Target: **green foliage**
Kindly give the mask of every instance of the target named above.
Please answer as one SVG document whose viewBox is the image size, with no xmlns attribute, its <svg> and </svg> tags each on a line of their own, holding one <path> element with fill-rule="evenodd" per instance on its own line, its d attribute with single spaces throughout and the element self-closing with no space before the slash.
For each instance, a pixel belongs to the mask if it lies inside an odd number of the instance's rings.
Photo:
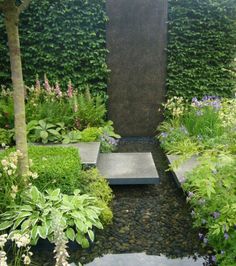
<svg viewBox="0 0 236 266">
<path fill-rule="evenodd" d="M 169 97 L 176 96 L 182 96 L 190 99 L 194 96 L 200 97 L 207 95 L 232 96 L 235 83 L 235 79 L 230 69 L 236 52 L 235 48 L 236 38 L 236 26 L 235 22 L 236 6 L 234 0 L 218 0 L 214 1 L 210 0 L 203 1 L 189 0 L 169 0 L 169 7 L 168 30 L 169 35 L 168 42 L 168 66 L 167 91 Z"/>
<path fill-rule="evenodd" d="M 61 193 L 59 189 L 46 191 L 46 193 L 41 193 L 34 185 L 31 188 L 21 195 L 22 199 L 22 205 L 16 205 L 9 208 L 9 210 L 1 215 L 1 221 L 3 221 L 0 225 L 0 230 L 4 230 L 10 227 L 10 234 L 21 233 L 21 234 L 28 233 L 30 234 L 32 244 L 37 244 L 38 238 L 53 240 L 54 233 L 53 218 L 52 220 L 53 211 L 57 211 L 61 214 L 67 238 L 78 243 L 84 248 L 88 248 L 89 244 L 88 237 L 93 243 L 94 239 L 94 234 L 92 230 L 94 226 L 102 230 L 103 226 L 100 222 L 99 217 L 101 210 L 97 207 L 95 207 L 96 203 L 96 198 L 89 196 L 85 194 L 81 195 L 79 191 L 75 190 L 73 195 L 66 195 Z"/>
<path fill-rule="evenodd" d="M 205 139 L 220 136 L 223 134 L 223 129 L 221 120 L 219 116 L 219 113 L 212 107 L 210 107 L 206 106 L 200 110 L 192 107 L 193 108 L 190 107 L 188 111 L 183 115 L 182 122 L 183 124 L 186 128 L 190 135 L 203 138 Z"/>
<path fill-rule="evenodd" d="M 12 129 L 14 126 L 14 111 L 13 98 L 12 93 L 8 93 L 10 92 L 8 91 L 3 90 L 0 95 L 0 128 Z"/>
<path fill-rule="evenodd" d="M 113 216 L 112 212 L 109 206 L 113 197 L 111 188 L 110 187 L 106 179 L 102 176 L 101 175 L 97 169 L 91 169 L 86 171 L 82 171 L 82 172 L 80 176 L 80 180 L 78 185 L 81 190 L 84 194 L 85 193 L 97 198 L 97 206 L 102 209 L 101 214 L 100 218 L 103 224 L 107 224 L 111 223 Z"/>
<path fill-rule="evenodd" d="M 82 171 L 81 166 L 78 149 L 73 147 L 37 146 L 29 146 L 29 157 L 32 161 L 31 171 L 38 174 L 36 178 L 31 178 L 30 182 L 42 192 L 52 189 L 53 190 L 59 187 L 62 193 L 68 194 L 72 194 L 75 189 L 79 189 L 83 193 L 88 194 L 93 197 L 96 197 L 96 206 L 101 208 L 101 212 L 100 217 L 103 224 L 109 224 L 112 220 L 112 212 L 109 206 L 112 199 L 112 191 L 106 180 L 95 168 L 87 171 Z M 5 210 L 5 207 L 13 203 L 12 193 L 18 197 L 18 193 L 16 193 L 12 187 L 12 185 L 17 186 L 17 192 L 20 192 L 24 186 L 21 186 L 17 175 L 12 175 L 4 174 L 0 180 L 0 209 L 1 211 Z M 12 149 L 0 153 L 0 161 L 11 152 Z M 3 167 L 0 167 L 0 173 L 2 173 Z"/>
<path fill-rule="evenodd" d="M 37 173 L 31 171 L 31 168 L 29 169 L 28 174 L 24 176 L 20 176 L 18 172 L 18 164 L 19 158 L 23 155 L 19 151 L 15 151 L 12 149 L 8 149 L 0 153 L 0 209 L 0 213 L 5 210 L 8 206 L 13 205 L 17 202 L 19 204 L 19 193 L 20 193 L 29 186 L 30 183 L 34 181 L 38 177 Z"/>
<path fill-rule="evenodd" d="M 8 130 L 1 128 L 0 129 L 0 147 L 3 144 L 8 145 L 12 143 L 12 140 L 14 133 L 12 130 Z"/>
<path fill-rule="evenodd" d="M 200 165 L 187 175 L 187 182 L 183 184 L 183 188 L 188 192 L 188 199 L 194 210 L 193 214 L 195 219 L 194 225 L 203 229 L 207 229 L 207 234 L 204 236 L 200 234 L 200 238 L 206 243 L 208 241 L 209 245 L 213 247 L 217 254 L 217 258 L 220 265 L 235 265 L 236 251 L 236 233 L 235 229 L 236 217 L 236 185 L 235 181 L 236 171 L 236 160 L 235 156 L 223 153 L 216 155 L 206 153 L 200 160 Z"/>
<path fill-rule="evenodd" d="M 187 192 L 187 199 L 193 208 L 192 214 L 194 219 L 194 225 L 202 230 L 199 236 L 205 246 L 207 243 L 214 251 L 218 264 L 224 266 L 235 265 L 236 251 L 236 185 L 235 181 L 236 171 L 236 124 L 235 113 L 236 99 L 221 99 L 214 97 L 205 97 L 201 100 L 193 99 L 191 104 L 186 104 L 181 108 L 181 112 L 173 112 L 177 107 L 172 99 L 166 106 L 168 113 L 168 119 L 159 126 L 160 133 L 159 137 L 162 146 L 168 153 L 181 155 L 171 166 L 173 170 L 177 166 L 179 167 L 185 160 L 194 155 L 198 155 L 199 165 L 189 172 L 184 177 L 185 181 L 182 185 L 183 189 Z"/>
<path fill-rule="evenodd" d="M 26 84 L 32 85 L 37 73 L 42 80 L 44 73 L 48 74 L 49 79 L 54 83 L 59 79 L 65 86 L 70 78 L 76 89 L 83 92 L 88 84 L 92 93 L 101 94 L 105 97 L 106 83 L 108 70 L 106 63 L 106 58 L 107 52 L 105 44 L 105 27 L 107 19 L 105 11 L 105 1 L 87 0 L 60 0 L 56 1 L 44 0 L 40 1 L 40 6 L 36 0 L 32 0 L 28 9 L 21 15 L 20 24 L 21 47 L 22 51 L 23 69 Z M 0 18 L 0 84 L 10 84 L 10 68 L 6 34 L 2 16 Z"/>
<path fill-rule="evenodd" d="M 76 122 L 79 129 L 83 129 L 87 127 L 87 126 L 94 127 L 99 126 L 104 124 L 104 117 L 106 113 L 106 110 L 105 105 L 101 96 L 97 96 L 93 98 L 89 95 L 91 94 L 87 90 L 85 95 L 82 94 L 78 95 L 76 104 L 77 108 L 77 110 L 76 114 L 77 120 Z"/>
<path fill-rule="evenodd" d="M 49 142 L 60 142 L 63 134 L 65 131 L 64 123 L 58 123 L 54 125 L 55 124 L 48 123 L 44 120 L 42 120 L 36 121 L 34 120 L 27 124 L 28 139 L 31 141 L 36 142 L 41 142 L 45 144 Z"/>
<path fill-rule="evenodd" d="M 54 124 L 59 123 L 63 121 L 67 127 L 71 128 L 75 125 L 74 118 L 75 115 L 69 99 L 59 98 L 58 98 L 54 95 L 55 96 L 44 95 L 44 97 L 35 97 L 34 92 L 29 95 L 30 99 L 27 100 L 26 105 L 26 118 L 27 122 L 29 122 L 33 120 L 37 120 L 37 121 L 46 119 L 48 122 Z"/>
<path fill-rule="evenodd" d="M 230 150 L 234 154 L 235 146 L 235 133 L 236 121 L 234 115 L 234 108 L 236 105 L 236 99 L 219 99 L 215 97 L 203 97 L 203 100 L 197 100 L 197 98 L 193 98 L 191 105 L 186 103 L 181 112 L 178 116 L 171 115 L 172 119 L 168 119 L 157 128 L 161 132 L 158 137 L 160 139 L 161 145 L 168 153 L 181 154 L 187 154 L 191 155 L 196 154 L 208 149 L 225 150 Z M 167 110 L 169 113 L 169 105 L 166 105 Z"/>
<path fill-rule="evenodd" d="M 88 142 L 98 141 L 100 136 L 101 136 L 102 132 L 101 128 L 93 127 L 89 127 L 85 129 L 81 132 L 81 141 Z"/>
<path fill-rule="evenodd" d="M 63 193 L 72 193 L 74 188 L 80 188 L 76 186 L 78 180 L 81 173 L 81 166 L 79 154 L 77 148 L 69 147 L 58 147 L 36 146 L 29 146 L 29 158 L 33 160 L 32 171 L 37 172 L 40 177 L 34 180 L 33 179 L 33 183 L 40 191 L 44 191 L 46 189 L 55 189 L 59 187 Z"/>
</svg>

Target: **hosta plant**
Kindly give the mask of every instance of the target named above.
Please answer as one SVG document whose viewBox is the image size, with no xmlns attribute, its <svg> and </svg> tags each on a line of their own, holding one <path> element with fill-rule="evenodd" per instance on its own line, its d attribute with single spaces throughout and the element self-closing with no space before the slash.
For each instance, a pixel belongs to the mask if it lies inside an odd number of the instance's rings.
<svg viewBox="0 0 236 266">
<path fill-rule="evenodd" d="M 56 209 L 61 215 L 61 221 L 64 225 L 64 231 L 68 240 L 77 241 L 83 248 L 87 248 L 89 245 L 89 240 L 94 241 L 94 234 L 93 229 L 94 227 L 102 229 L 103 227 L 99 219 L 99 216 L 101 212 L 100 208 L 96 207 L 96 199 L 85 194 L 81 195 L 78 190 L 74 190 L 74 195 L 66 195 L 61 193 L 59 189 L 48 191 L 44 194 L 39 191 L 35 186 L 34 186 L 21 195 L 22 199 L 22 204 L 20 205 L 10 206 L 8 210 L 0 216 L 1 219 L 0 230 L 10 230 L 10 235 L 20 232 L 21 234 L 28 233 L 31 238 L 31 244 L 36 244 L 39 238 L 46 239 L 52 242 L 54 234 L 53 215 L 52 215 Z"/>
</svg>

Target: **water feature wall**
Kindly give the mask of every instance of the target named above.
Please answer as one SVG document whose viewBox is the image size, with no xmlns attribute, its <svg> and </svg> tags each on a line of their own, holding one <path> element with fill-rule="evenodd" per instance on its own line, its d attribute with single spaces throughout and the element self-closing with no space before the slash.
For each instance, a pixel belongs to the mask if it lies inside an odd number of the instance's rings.
<svg viewBox="0 0 236 266">
<path fill-rule="evenodd" d="M 115 128 L 120 135 L 124 136 L 151 136 L 155 134 L 155 129 L 161 118 L 160 112 L 158 115 L 158 110 L 165 97 L 166 61 L 166 54 L 165 50 L 167 41 L 167 0 L 107 0 L 107 13 L 109 17 L 109 21 L 107 27 L 107 47 L 109 51 L 108 61 L 108 65 L 111 70 L 108 86 L 109 102 L 109 118 L 114 121 Z"/>
</svg>

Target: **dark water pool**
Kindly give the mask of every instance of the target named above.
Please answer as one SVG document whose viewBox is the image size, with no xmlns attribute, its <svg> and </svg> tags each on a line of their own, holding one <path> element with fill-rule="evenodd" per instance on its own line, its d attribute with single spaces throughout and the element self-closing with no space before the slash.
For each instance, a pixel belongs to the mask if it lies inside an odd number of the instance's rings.
<svg viewBox="0 0 236 266">
<path fill-rule="evenodd" d="M 171 174 L 166 171 L 168 165 L 165 157 L 155 141 L 149 138 L 144 138 L 140 139 L 122 139 L 118 148 L 118 152 L 152 152 L 155 163 L 160 176 L 160 183 L 157 185 L 133 186 L 127 186 L 113 187 L 115 197 L 113 202 L 114 222 L 104 230 L 96 234 L 95 244 L 87 251 L 74 249 L 70 250 L 71 260 L 76 266 L 78 262 L 88 266 L 142 266 L 152 266 L 209 265 L 206 258 L 204 256 L 208 251 L 201 248 L 201 244 L 198 239 L 198 231 L 192 228 L 191 212 L 189 207 L 186 203 L 185 197 L 182 191 L 178 189 Z M 40 257 L 40 265 L 53 265 L 52 256 L 52 252 L 45 252 Z M 37 251 L 34 251 L 36 256 L 38 261 Z"/>
</svg>

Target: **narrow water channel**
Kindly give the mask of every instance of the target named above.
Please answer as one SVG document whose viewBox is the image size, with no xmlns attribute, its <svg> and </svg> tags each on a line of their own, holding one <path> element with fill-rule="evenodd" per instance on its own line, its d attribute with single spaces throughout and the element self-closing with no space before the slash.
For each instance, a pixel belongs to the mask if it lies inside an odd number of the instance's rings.
<svg viewBox="0 0 236 266">
<path fill-rule="evenodd" d="M 168 165 L 165 157 L 158 145 L 153 139 L 149 138 L 121 139 L 118 149 L 119 152 L 152 152 L 153 156 L 160 178 L 160 182 L 158 185 L 132 186 L 114 186 L 113 189 L 115 197 L 112 205 L 114 216 L 113 224 L 109 226 L 104 230 L 96 234 L 96 239 L 94 245 L 88 250 L 78 251 L 77 248 L 70 250 L 71 259 L 77 266 L 80 261 L 83 265 L 92 266 L 163 266 L 174 266 L 209 265 L 205 256 L 207 250 L 201 249 L 201 244 L 198 239 L 198 231 L 192 228 L 191 210 L 187 204 L 182 190 L 177 188 L 173 178 L 170 173 L 166 172 Z M 46 253 L 41 258 L 41 265 L 53 265 Z"/>
</svg>

